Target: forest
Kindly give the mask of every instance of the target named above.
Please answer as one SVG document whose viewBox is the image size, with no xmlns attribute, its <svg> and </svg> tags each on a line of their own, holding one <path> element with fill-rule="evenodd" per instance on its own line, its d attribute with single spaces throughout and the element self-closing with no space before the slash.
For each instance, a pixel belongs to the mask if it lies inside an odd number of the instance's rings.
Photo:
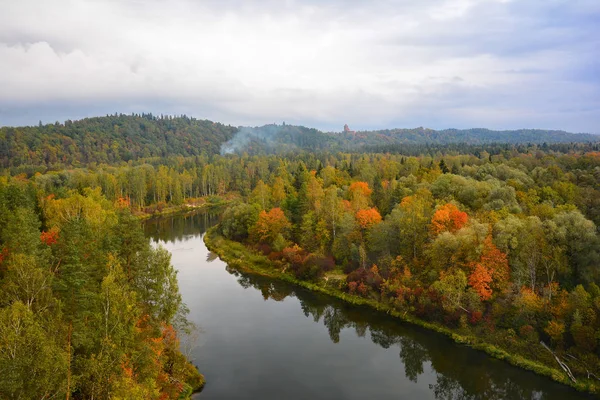
<svg viewBox="0 0 600 400">
<path fill-rule="evenodd" d="M 148 114 L 128 116 L 119 115 L 32 127 L 0 129 L 0 371 L 0 398 L 180 398 L 200 386 L 203 378 L 180 350 L 180 339 L 195 328 L 187 322 L 170 257 L 164 249 L 152 247 L 141 231 L 139 217 L 159 213 L 164 209 L 226 203 L 219 226 L 219 235 L 269 259 L 270 268 L 300 281 L 326 286 L 347 295 L 383 304 L 403 314 L 444 327 L 461 334 L 474 335 L 507 352 L 544 365 L 594 391 L 600 377 L 600 235 L 600 146 L 592 137 L 549 131 L 512 132 L 509 140 L 485 130 L 449 131 L 415 130 L 416 139 L 399 132 L 357 133 L 354 138 L 291 125 L 243 129 L 186 117 L 158 117 Z M 382 140 L 376 135 L 405 136 L 405 140 Z M 460 139 L 445 140 L 452 132 Z"/>
<path fill-rule="evenodd" d="M 531 149 L 528 153 L 492 156 L 488 154 L 435 157 L 407 157 L 389 154 L 340 154 L 312 162 L 281 160 L 279 165 L 274 161 L 272 171 L 223 213 L 219 231 L 225 238 L 243 243 L 256 253 L 267 256 L 271 268 L 295 278 L 383 304 L 392 309 L 465 335 L 475 336 L 506 352 L 564 372 L 571 381 L 594 391 L 600 376 L 599 340 L 600 334 L 600 243 L 598 234 L 597 195 L 600 172 L 600 152 L 562 154 Z"/>
<path fill-rule="evenodd" d="M 291 152 L 306 151 L 339 152 L 400 151 L 404 154 L 417 155 L 431 152 L 433 147 L 452 145 L 486 146 L 499 143 L 522 144 L 598 143 L 597 137 L 589 134 L 573 134 L 562 131 L 536 130 L 493 131 L 486 129 L 472 129 L 464 130 L 448 129 L 439 131 L 423 128 L 346 132 L 324 132 L 317 129 L 285 124 L 271 124 L 258 127 L 234 127 L 206 120 L 200 120 L 186 116 L 157 116 L 149 114 L 117 114 L 60 123 L 23 127 L 0 127 L 0 168 L 9 169 L 12 174 L 41 172 L 107 164 L 116 165 L 131 163 L 158 162 L 165 157 L 213 156 L 217 154 L 242 153 L 253 155 L 277 154 L 286 155 Z"/>
<path fill-rule="evenodd" d="M 56 398 L 175 399 L 198 388 L 204 379 L 180 350 L 180 337 L 195 328 L 186 321 L 186 309 L 179 294 L 175 270 L 171 266 L 169 253 L 161 248 L 153 248 L 143 234 L 138 219 L 131 214 L 128 201 L 113 202 L 106 199 L 99 188 L 63 191 L 59 196 L 44 192 L 31 181 L 20 177 L 1 177 L 0 182 L 0 349 L 0 399 L 47 399 Z"/>
</svg>

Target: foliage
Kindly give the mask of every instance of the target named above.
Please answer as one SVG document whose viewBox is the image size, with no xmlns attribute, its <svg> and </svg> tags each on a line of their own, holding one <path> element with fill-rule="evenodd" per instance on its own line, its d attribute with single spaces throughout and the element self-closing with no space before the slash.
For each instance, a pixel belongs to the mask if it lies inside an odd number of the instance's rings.
<svg viewBox="0 0 600 400">
<path fill-rule="evenodd" d="M 153 248 L 143 235 L 139 223 L 126 208 L 118 208 L 104 197 L 99 188 L 63 192 L 61 197 L 49 196 L 42 191 L 31 193 L 19 180 L 0 180 L 0 218 L 10 224 L 0 226 L 0 244 L 4 251 L 0 267 L 0 336 L 0 398 L 106 398 L 177 399 L 186 387 L 196 387 L 201 377 L 180 352 L 173 323 L 185 324 L 185 318 L 179 318 L 185 310 L 179 293 L 175 271 L 171 265 L 169 252 L 161 248 Z"/>
<path fill-rule="evenodd" d="M 464 212 L 460 211 L 454 204 L 449 203 L 437 209 L 432 218 L 431 223 L 431 229 L 434 234 L 438 234 L 445 231 L 455 232 L 463 227 L 468 222 L 468 215 Z"/>
<path fill-rule="evenodd" d="M 0 129 L 0 162 L 4 168 L 0 183 L 0 311 L 27 321 L 32 342 L 60 366 L 66 353 L 68 368 L 52 374 L 40 364 L 50 395 L 62 396 L 68 391 L 80 397 L 117 395 L 127 398 L 150 398 L 185 387 L 166 383 L 190 378 L 175 352 L 166 352 L 165 344 L 176 347 L 168 328 L 182 308 L 175 275 L 165 251 L 149 247 L 131 213 L 159 211 L 167 207 L 215 203 L 215 199 L 233 199 L 221 218 L 220 231 L 226 237 L 262 251 L 264 257 L 255 255 L 247 260 L 315 287 L 338 285 L 342 296 L 353 296 L 404 315 L 483 337 L 504 349 L 516 349 L 548 366 L 554 360 L 536 355 L 537 338 L 550 341 L 556 352 L 586 361 L 572 367 L 580 377 L 589 372 L 600 376 L 600 362 L 596 337 L 600 337 L 600 246 L 598 230 L 600 223 L 600 145 L 591 138 L 550 131 L 505 132 L 413 129 L 331 134 L 301 127 L 272 125 L 242 130 L 210 122 L 185 118 L 117 115 L 38 127 Z M 244 246 L 231 251 L 243 256 Z M 14 385 L 10 396 L 24 388 Z"/>
<path fill-rule="evenodd" d="M 285 236 L 291 225 L 281 208 L 274 208 L 267 212 L 263 210 L 259 213 L 257 222 L 255 224 L 251 229 L 251 236 L 255 242 L 262 243 L 273 244 L 280 235 Z"/>
<path fill-rule="evenodd" d="M 362 209 L 356 212 L 355 216 L 358 223 L 361 228 L 366 229 L 371 228 L 372 226 L 381 222 L 382 218 L 378 211 L 374 208 L 370 208 L 368 209 Z"/>
</svg>

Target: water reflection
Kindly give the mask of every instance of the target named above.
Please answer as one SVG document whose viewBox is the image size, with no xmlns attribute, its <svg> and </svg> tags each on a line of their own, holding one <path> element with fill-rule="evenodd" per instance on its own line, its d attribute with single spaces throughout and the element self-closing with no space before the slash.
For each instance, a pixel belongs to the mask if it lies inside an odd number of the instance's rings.
<svg viewBox="0 0 600 400">
<path fill-rule="evenodd" d="M 161 241 L 169 243 L 174 243 L 198 236 L 203 233 L 209 228 L 219 222 L 219 214 L 216 212 L 197 212 L 183 215 L 151 218 L 143 222 L 143 226 L 146 237 L 150 237 L 155 241 Z"/>
<path fill-rule="evenodd" d="M 385 349 L 395 347 L 399 348 L 399 357 L 404 367 L 405 375 L 408 380 L 416 383 L 425 372 L 425 366 L 428 362 L 435 374 L 435 383 L 428 385 L 436 399 L 452 400 L 493 399 L 550 399 L 589 398 L 568 388 L 526 371 L 511 367 L 503 362 L 492 359 L 482 353 L 456 344 L 445 337 L 417 327 L 400 323 L 396 320 L 364 307 L 355 306 L 281 282 L 258 276 L 243 274 L 227 266 L 227 271 L 236 276 L 239 284 L 245 288 L 253 288 L 261 292 L 265 300 L 283 301 L 288 296 L 297 298 L 305 316 L 325 326 L 332 342 L 337 344 L 340 340 L 340 332 L 348 328 L 353 329 L 358 337 L 368 337 L 374 343 Z"/>
<path fill-rule="evenodd" d="M 193 314 L 196 310 L 210 326 L 207 336 L 214 332 L 209 345 L 202 349 L 206 357 L 202 372 L 213 373 L 202 398 L 365 398 L 365 393 L 377 393 L 376 398 L 491 399 L 575 399 L 592 398 L 552 381 L 491 358 L 484 354 L 454 343 L 444 336 L 407 324 L 366 307 L 355 306 L 279 281 L 247 274 L 220 265 L 216 255 L 207 251 L 200 236 L 207 228 L 218 222 L 218 214 L 199 214 L 150 220 L 144 223 L 147 236 L 165 242 L 173 252 L 175 265 L 187 274 L 187 281 L 179 283 L 188 288 L 188 305 Z M 303 315 L 311 321 L 325 327 L 331 344 L 321 330 L 307 329 Z M 291 380 L 296 374 L 311 369 L 311 380 Z M 288 340 L 303 341 L 303 348 L 289 348 Z M 370 342 L 385 350 L 386 357 L 376 353 Z M 281 368 L 289 359 L 296 360 L 294 367 Z M 264 318 L 269 312 L 277 313 L 279 320 Z M 364 359 L 372 356 L 375 363 L 368 365 Z M 261 323 L 266 325 L 265 331 L 255 327 Z M 265 302 L 256 298 L 259 292 Z M 299 353 L 311 355 L 304 359 Z M 198 289 L 200 283 L 204 283 L 203 289 Z M 343 352 L 330 351 L 332 347 Z"/>
</svg>

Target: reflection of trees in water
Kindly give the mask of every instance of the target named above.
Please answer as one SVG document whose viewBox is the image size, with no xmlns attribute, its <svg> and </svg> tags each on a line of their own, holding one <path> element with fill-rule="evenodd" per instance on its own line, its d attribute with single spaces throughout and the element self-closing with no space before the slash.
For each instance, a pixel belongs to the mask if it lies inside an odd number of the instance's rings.
<svg viewBox="0 0 600 400">
<path fill-rule="evenodd" d="M 425 364 L 429 362 L 437 381 L 429 386 L 436 399 L 444 400 L 499 399 L 563 399 L 578 395 L 569 389 L 522 370 L 510 367 L 500 361 L 492 360 L 484 354 L 455 344 L 446 338 L 417 327 L 410 326 L 365 308 L 352 306 L 337 300 L 278 281 L 263 277 L 242 274 L 235 270 L 228 268 L 229 272 L 236 275 L 240 284 L 245 288 L 255 288 L 261 292 L 265 300 L 270 299 L 280 301 L 289 296 L 297 297 L 303 313 L 317 323 L 322 322 L 326 327 L 333 343 L 340 342 L 340 332 L 345 328 L 353 328 L 359 337 L 365 337 L 368 331 L 372 342 L 384 348 L 399 347 L 399 356 L 404 366 L 406 378 L 413 382 L 417 382 L 419 376 L 425 373 Z"/>
<path fill-rule="evenodd" d="M 186 237 L 193 236 L 204 233 L 207 229 L 219 222 L 219 214 L 215 214 L 206 212 L 198 212 L 190 214 L 155 218 L 147 220 L 143 224 L 145 235 L 155 240 L 160 240 L 173 243 L 185 239 Z"/>
<path fill-rule="evenodd" d="M 304 313 L 306 317 L 312 316 L 315 323 L 318 323 L 324 314 L 328 304 L 316 302 L 313 303 L 305 301 L 300 301 L 301 308 Z"/>
<path fill-rule="evenodd" d="M 436 399 L 453 400 L 466 400 L 475 399 L 475 397 L 467 394 L 459 382 L 451 378 L 447 377 L 443 375 L 437 374 L 437 380 L 435 384 L 428 385 L 433 392 Z"/>
<path fill-rule="evenodd" d="M 418 376 L 424 373 L 423 364 L 429 360 L 427 349 L 420 344 L 418 342 L 407 337 L 402 337 L 399 339 L 400 347 L 400 357 L 404 365 L 406 377 L 413 382 L 417 382 Z"/>
<path fill-rule="evenodd" d="M 566 399 L 567 393 L 563 392 L 558 394 L 552 395 L 550 391 L 545 392 L 527 387 L 523 387 L 521 382 L 518 383 L 510 379 L 499 382 L 495 381 L 490 377 L 486 375 L 486 387 L 479 392 L 469 392 L 458 380 L 448 376 L 437 373 L 436 383 L 428 386 L 433 392 L 436 399 L 453 400 L 515 399 L 529 399 L 533 400 L 550 399 Z"/>
<path fill-rule="evenodd" d="M 246 289 L 250 288 L 254 288 L 260 291 L 264 299 L 265 300 L 272 299 L 276 301 L 283 301 L 287 296 L 294 295 L 293 287 L 278 285 L 277 282 L 267 280 L 257 281 L 254 276 L 244 275 L 233 269 L 228 266 L 227 271 L 238 277 L 238 283 Z"/>
<path fill-rule="evenodd" d="M 327 327 L 330 337 L 333 343 L 338 343 L 340 339 L 339 335 L 342 329 L 351 324 L 347 319 L 342 310 L 336 307 L 328 306 L 325 311 L 323 318 L 324 325 Z"/>
<path fill-rule="evenodd" d="M 270 299 L 281 301 L 290 296 L 298 298 L 303 313 L 317 323 L 323 322 L 333 343 L 339 343 L 341 329 L 352 328 L 359 337 L 369 337 L 372 342 L 386 349 L 397 345 L 407 379 L 416 383 L 420 375 L 425 374 L 425 364 L 429 362 L 437 381 L 429 386 L 436 399 L 533 399 L 551 399 L 586 398 L 586 396 L 522 370 L 508 366 L 483 354 L 453 343 L 447 338 L 414 326 L 408 325 L 364 307 L 358 307 L 275 280 L 257 276 L 240 274 L 237 270 L 227 267 L 227 271 L 237 276 L 241 287 L 258 289 L 265 300 Z M 174 242 L 203 233 L 218 222 L 218 215 L 203 212 L 186 216 L 165 217 L 144 222 L 145 234 L 155 240 Z"/>
</svg>

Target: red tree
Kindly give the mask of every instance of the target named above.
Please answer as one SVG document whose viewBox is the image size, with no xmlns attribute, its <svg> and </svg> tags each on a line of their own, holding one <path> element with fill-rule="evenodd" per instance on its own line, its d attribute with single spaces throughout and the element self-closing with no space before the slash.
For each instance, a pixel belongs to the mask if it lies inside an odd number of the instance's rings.
<svg viewBox="0 0 600 400">
<path fill-rule="evenodd" d="M 467 213 L 460 211 L 453 203 L 447 203 L 447 204 L 439 208 L 434 214 L 431 221 L 431 229 L 434 234 L 438 234 L 445 231 L 456 232 L 464 226 L 468 220 L 468 216 Z"/>
<path fill-rule="evenodd" d="M 510 277 L 510 273 L 507 256 L 493 244 L 491 235 L 488 235 L 485 240 L 482 253 L 479 261 L 471 264 L 472 272 L 469 278 L 469 283 L 477 292 L 482 300 L 487 300 L 491 297 L 493 290 L 503 290 L 508 284 Z"/>
<path fill-rule="evenodd" d="M 58 240 L 58 232 L 54 230 L 52 230 L 45 232 L 41 232 L 40 237 L 41 241 L 45 244 L 49 246 L 56 244 Z"/>
<path fill-rule="evenodd" d="M 487 300 L 491 298 L 492 292 L 490 285 L 492 281 L 492 275 L 489 270 L 484 266 L 480 264 L 476 264 L 472 272 L 469 277 L 469 284 L 479 295 L 482 300 Z"/>
</svg>

